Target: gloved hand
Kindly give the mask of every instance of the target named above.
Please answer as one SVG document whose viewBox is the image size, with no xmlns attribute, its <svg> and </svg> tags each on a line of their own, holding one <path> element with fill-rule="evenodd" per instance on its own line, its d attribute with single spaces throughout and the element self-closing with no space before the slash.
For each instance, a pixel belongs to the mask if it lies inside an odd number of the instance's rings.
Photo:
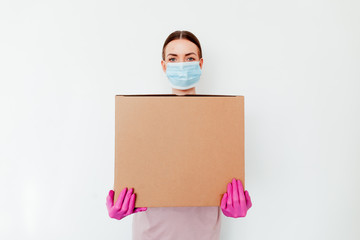
<svg viewBox="0 0 360 240">
<path fill-rule="evenodd" d="M 134 210 L 135 203 L 135 199 L 136 197 L 134 192 L 133 194 L 133 189 L 131 188 L 128 192 L 126 187 L 121 192 L 114 206 L 114 191 L 110 190 L 108 195 L 106 199 L 106 204 L 108 211 L 109 216 L 112 218 L 120 220 L 121 219 L 133 213 L 145 211 L 148 209 L 146 208 L 135 208 Z"/>
<path fill-rule="evenodd" d="M 223 197 L 221 201 L 221 208 L 224 215 L 228 217 L 238 218 L 241 217 L 245 217 L 249 208 L 251 208 L 252 204 L 248 191 L 244 192 L 242 184 L 240 180 L 235 180 L 237 179 L 233 178 L 232 182 L 228 183 L 227 187 L 227 191 L 223 196 Z"/>
</svg>

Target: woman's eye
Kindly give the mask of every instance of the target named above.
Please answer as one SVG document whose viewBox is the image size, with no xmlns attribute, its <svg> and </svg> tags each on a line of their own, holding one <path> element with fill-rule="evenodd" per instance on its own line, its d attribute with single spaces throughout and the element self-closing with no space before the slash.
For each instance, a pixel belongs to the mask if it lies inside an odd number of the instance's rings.
<svg viewBox="0 0 360 240">
<path fill-rule="evenodd" d="M 189 57 L 188 59 L 189 61 L 193 61 L 196 60 L 192 57 Z"/>
<path fill-rule="evenodd" d="M 174 60 L 175 61 L 177 59 L 173 58 L 170 58 L 169 61 L 173 61 Z"/>
</svg>

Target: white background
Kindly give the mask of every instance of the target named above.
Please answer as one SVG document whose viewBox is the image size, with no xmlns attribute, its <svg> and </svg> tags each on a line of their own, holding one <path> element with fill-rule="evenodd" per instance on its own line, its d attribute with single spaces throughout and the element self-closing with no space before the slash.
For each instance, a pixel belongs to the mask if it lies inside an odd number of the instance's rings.
<svg viewBox="0 0 360 240">
<path fill-rule="evenodd" d="M 246 186 L 253 200 L 253 206 L 246 218 L 234 219 L 222 216 L 221 239 L 277 239 L 342 239 L 360 239 L 359 175 L 360 161 L 360 1 L 329 0 L 275 1 L 258 0 L 246 1 L 102 1 L 98 0 L 28 1 L 0 0 L 0 184 L 0 239 L 131 239 L 132 215 L 120 221 L 108 218 L 104 200 L 113 183 L 114 147 L 114 95 L 122 94 L 171 93 L 171 88 L 161 68 L 160 62 L 162 45 L 168 35 L 175 30 L 189 30 L 197 36 L 202 44 L 204 61 L 203 74 L 196 90 L 198 94 L 236 94 L 245 96 Z"/>
</svg>

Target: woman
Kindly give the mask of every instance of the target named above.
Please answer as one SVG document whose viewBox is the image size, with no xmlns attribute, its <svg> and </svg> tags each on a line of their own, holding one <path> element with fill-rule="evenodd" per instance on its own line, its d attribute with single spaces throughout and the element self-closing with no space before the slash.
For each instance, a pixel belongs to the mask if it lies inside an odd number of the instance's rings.
<svg viewBox="0 0 360 240">
<path fill-rule="evenodd" d="M 114 191 L 110 190 L 106 203 L 110 217 L 117 219 L 121 219 L 133 213 L 138 213 L 133 216 L 133 240 L 189 239 L 203 240 L 218 240 L 220 235 L 220 207 L 173 207 L 143 208 L 134 208 L 135 198 L 135 194 L 131 188 L 128 192 L 125 187 L 120 194 L 116 203 L 114 205 Z M 195 94 L 195 86 L 199 81 L 203 64 L 202 52 L 199 40 L 191 32 L 185 31 L 175 31 L 168 36 L 163 46 L 161 65 L 169 80 L 172 87 L 172 93 L 178 95 Z M 248 209 L 252 206 L 251 200 L 248 192 L 243 190 L 241 181 L 234 178 L 227 186 L 227 191 L 223 196 L 220 205 L 222 211 L 225 216 L 236 218 L 241 217 L 245 217 Z"/>
</svg>

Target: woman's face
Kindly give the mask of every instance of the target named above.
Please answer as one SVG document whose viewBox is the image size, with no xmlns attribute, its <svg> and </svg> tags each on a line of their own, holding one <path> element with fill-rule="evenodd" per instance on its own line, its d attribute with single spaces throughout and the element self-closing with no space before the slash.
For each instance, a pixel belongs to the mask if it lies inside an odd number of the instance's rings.
<svg viewBox="0 0 360 240">
<path fill-rule="evenodd" d="M 165 61 L 163 60 L 161 61 L 162 67 L 164 72 L 166 72 L 166 63 L 171 62 L 184 62 L 199 61 L 200 68 L 202 69 L 203 59 L 201 58 L 200 60 L 198 53 L 199 49 L 198 48 L 195 44 L 190 41 L 186 39 L 178 39 L 170 42 L 166 45 L 164 53 L 165 53 Z"/>
</svg>

